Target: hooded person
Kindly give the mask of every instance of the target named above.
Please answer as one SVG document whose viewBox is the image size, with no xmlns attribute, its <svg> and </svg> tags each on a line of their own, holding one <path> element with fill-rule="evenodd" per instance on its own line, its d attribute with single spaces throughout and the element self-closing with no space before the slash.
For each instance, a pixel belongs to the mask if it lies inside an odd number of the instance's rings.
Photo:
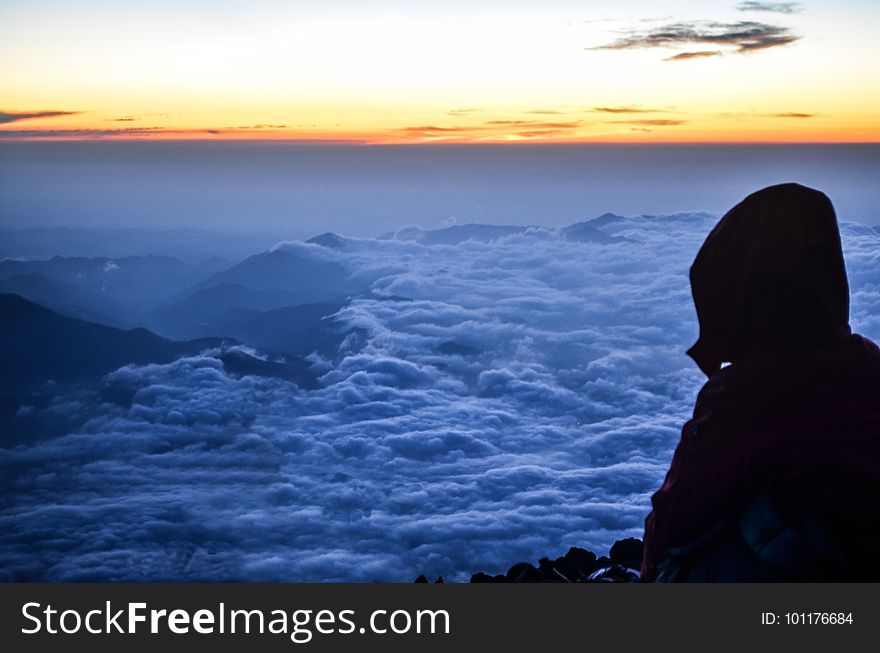
<svg viewBox="0 0 880 653">
<path fill-rule="evenodd" d="M 830 200 L 821 192 L 796 184 L 782 184 L 755 192 L 729 211 L 708 235 L 689 272 L 700 329 L 699 339 L 688 352 L 708 378 L 698 396 L 692 419 L 686 423 L 664 482 L 652 498 L 652 510 L 646 519 L 642 580 L 749 581 L 879 579 L 875 558 L 880 548 L 880 349 L 868 339 L 851 333 L 849 325 L 849 291 L 836 216 Z"/>
</svg>

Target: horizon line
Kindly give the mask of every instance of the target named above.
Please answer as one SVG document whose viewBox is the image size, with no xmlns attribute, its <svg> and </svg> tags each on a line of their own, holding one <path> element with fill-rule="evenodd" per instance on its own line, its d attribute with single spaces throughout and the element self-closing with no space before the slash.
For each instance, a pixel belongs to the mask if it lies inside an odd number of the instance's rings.
<svg viewBox="0 0 880 653">
<path fill-rule="evenodd" d="M 163 137 L 156 135 L 146 137 L 132 136 L 93 136 L 89 137 L 55 136 L 4 136 L 0 129 L 0 143 L 208 143 L 225 144 L 234 143 L 271 145 L 275 144 L 315 146 L 406 147 L 442 146 L 503 146 L 574 146 L 583 145 L 652 146 L 684 145 L 693 146 L 709 145 L 720 146 L 747 145 L 880 145 L 880 136 L 875 139 L 812 139 L 806 140 L 784 139 L 625 139 L 512 139 L 460 140 L 448 139 L 426 140 L 375 140 L 330 138 L 242 137 Z"/>
</svg>

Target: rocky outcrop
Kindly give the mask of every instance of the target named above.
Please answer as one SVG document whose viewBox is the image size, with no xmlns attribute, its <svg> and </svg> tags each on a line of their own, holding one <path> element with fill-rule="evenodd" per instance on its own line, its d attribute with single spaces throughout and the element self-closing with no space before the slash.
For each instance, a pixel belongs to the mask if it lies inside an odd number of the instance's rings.
<svg viewBox="0 0 880 653">
<path fill-rule="evenodd" d="M 634 537 L 617 541 L 611 548 L 607 556 L 597 557 L 593 552 L 577 547 L 571 547 L 565 555 L 551 560 L 547 557 L 541 558 L 536 566 L 528 562 L 520 562 L 510 567 L 506 574 L 490 575 L 483 572 L 476 572 L 470 579 L 470 583 L 544 583 L 548 582 L 567 583 L 602 582 L 638 582 L 643 548 L 643 541 Z M 420 575 L 415 582 L 420 583 L 430 582 L 424 575 Z M 443 582 L 441 577 L 435 582 Z"/>
</svg>

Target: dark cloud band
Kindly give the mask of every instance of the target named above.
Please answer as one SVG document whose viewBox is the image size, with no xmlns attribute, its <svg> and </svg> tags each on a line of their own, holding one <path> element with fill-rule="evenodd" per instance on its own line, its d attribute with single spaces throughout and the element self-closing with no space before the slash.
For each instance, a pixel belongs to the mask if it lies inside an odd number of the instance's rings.
<svg viewBox="0 0 880 653">
<path fill-rule="evenodd" d="M 694 21 L 671 24 L 645 31 L 632 32 L 607 44 L 587 49 L 592 50 L 625 50 L 664 47 L 669 48 L 698 45 L 706 45 L 731 48 L 734 53 L 746 53 L 790 44 L 801 38 L 786 27 L 751 21 L 742 21 L 734 23 L 726 23 Z M 702 56 L 717 56 L 720 52 L 705 50 L 691 50 L 666 60 L 684 60 Z"/>
<path fill-rule="evenodd" d="M 28 112 L 0 112 L 0 124 L 2 124 L 26 120 L 74 115 L 81 113 L 77 111 L 32 111 Z"/>
</svg>

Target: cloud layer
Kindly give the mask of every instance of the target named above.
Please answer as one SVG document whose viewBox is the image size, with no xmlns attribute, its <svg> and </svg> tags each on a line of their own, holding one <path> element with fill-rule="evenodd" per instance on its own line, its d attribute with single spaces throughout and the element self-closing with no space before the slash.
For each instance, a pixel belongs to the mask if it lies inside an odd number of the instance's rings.
<svg viewBox="0 0 880 653">
<path fill-rule="evenodd" d="M 165 365 L 123 368 L 107 376 L 102 392 L 58 397 L 46 410 L 86 418 L 83 426 L 67 436 L 0 451 L 0 567 L 8 580 L 101 580 L 409 581 L 421 572 L 463 581 L 471 571 L 503 572 L 508 564 L 580 546 L 604 552 L 616 538 L 641 535 L 650 495 L 661 480 L 703 377 L 683 353 L 697 333 L 687 280 L 687 267 L 716 218 L 700 214 L 604 220 L 602 229 L 625 240 L 603 245 L 565 240 L 556 230 L 535 228 L 492 241 L 428 246 L 409 239 L 352 240 L 326 254 L 373 283 L 372 296 L 351 302 L 337 317 L 354 330 L 335 361 L 314 358 L 325 387 L 308 392 L 282 380 L 230 375 L 214 350 Z M 873 338 L 880 337 L 880 235 L 868 227 L 844 224 L 843 235 L 853 295 L 853 326 Z"/>
</svg>

